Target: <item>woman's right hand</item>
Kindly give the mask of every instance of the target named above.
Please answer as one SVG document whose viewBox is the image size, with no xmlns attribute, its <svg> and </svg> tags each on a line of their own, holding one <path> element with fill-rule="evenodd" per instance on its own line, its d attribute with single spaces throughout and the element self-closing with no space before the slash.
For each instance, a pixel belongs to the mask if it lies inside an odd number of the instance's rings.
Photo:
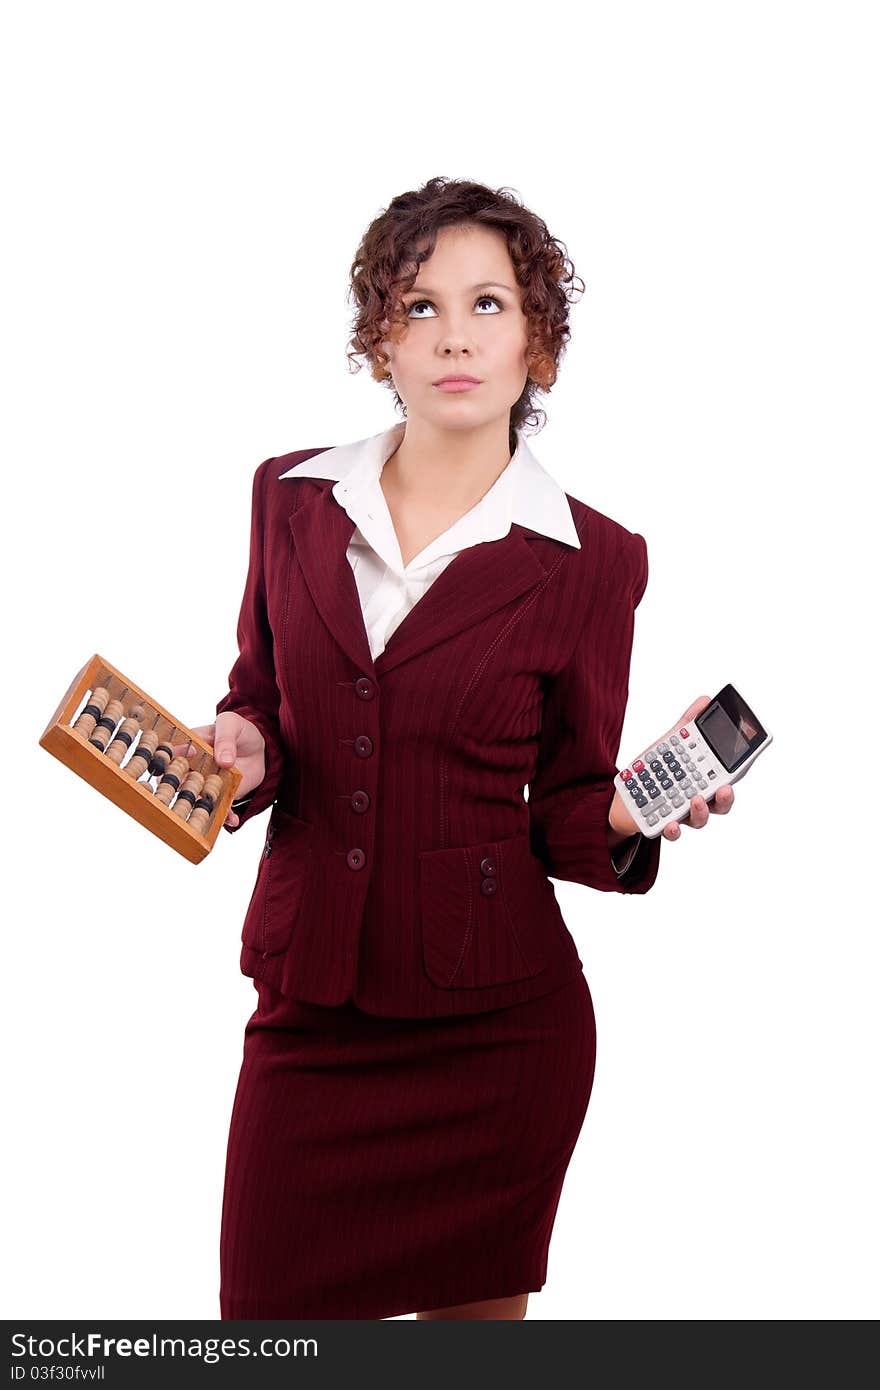
<svg viewBox="0 0 880 1390">
<path fill-rule="evenodd" d="M 254 724 L 232 711 L 225 711 L 218 715 L 214 723 L 202 726 L 194 726 L 192 731 L 212 747 L 215 762 L 222 767 L 231 767 L 234 763 L 242 774 L 235 796 L 237 800 L 257 788 L 265 777 L 265 741 L 262 734 Z M 196 756 L 198 751 L 192 743 L 174 745 L 174 755 Z M 239 816 L 230 809 L 224 824 L 233 828 L 239 825 Z"/>
</svg>

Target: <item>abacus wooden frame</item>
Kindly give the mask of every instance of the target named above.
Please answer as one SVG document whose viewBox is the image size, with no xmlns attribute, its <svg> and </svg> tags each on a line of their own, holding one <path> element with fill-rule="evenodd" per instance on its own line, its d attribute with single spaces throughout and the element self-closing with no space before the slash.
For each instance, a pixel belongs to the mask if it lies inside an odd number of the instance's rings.
<svg viewBox="0 0 880 1390">
<path fill-rule="evenodd" d="M 214 763 L 212 748 L 103 657 L 95 653 L 75 677 L 40 739 L 40 745 L 138 822 L 191 862 L 198 863 L 210 852 L 222 827 L 243 775 L 237 767 L 221 768 Z M 194 747 L 207 754 L 211 763 L 208 771 L 218 773 L 223 783 L 223 790 L 204 835 L 198 834 L 188 823 L 156 799 L 150 788 L 137 781 L 111 761 L 71 725 L 87 692 L 106 682 L 104 678 L 111 678 L 134 699 L 144 706 L 145 722 L 158 716 L 176 731 L 172 741 L 176 744 L 188 739 Z"/>
</svg>

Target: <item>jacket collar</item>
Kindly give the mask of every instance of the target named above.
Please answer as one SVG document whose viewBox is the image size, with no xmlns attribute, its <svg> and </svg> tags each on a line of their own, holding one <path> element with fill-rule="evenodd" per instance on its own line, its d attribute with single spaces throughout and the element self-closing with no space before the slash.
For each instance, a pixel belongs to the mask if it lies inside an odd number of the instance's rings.
<svg viewBox="0 0 880 1390">
<path fill-rule="evenodd" d="M 548 577 L 548 566 L 541 557 L 547 551 L 534 545 L 535 537 L 547 536 L 580 549 L 580 543 L 566 495 L 535 459 L 519 432 L 516 453 L 489 493 L 509 474 L 503 486 L 508 500 L 506 530 L 490 545 L 470 544 L 456 554 L 396 628 L 383 650 L 373 662 L 354 574 L 346 554 L 355 529 L 355 519 L 340 501 L 355 495 L 343 492 L 343 486 L 356 490 L 376 482 L 383 463 L 398 445 L 405 421 L 386 431 L 356 443 L 319 451 L 277 476 L 336 480 L 333 487 L 317 485 L 288 516 L 297 557 L 313 601 L 335 639 L 360 671 L 379 675 L 490 615 Z M 536 533 L 530 541 L 525 532 Z"/>
</svg>

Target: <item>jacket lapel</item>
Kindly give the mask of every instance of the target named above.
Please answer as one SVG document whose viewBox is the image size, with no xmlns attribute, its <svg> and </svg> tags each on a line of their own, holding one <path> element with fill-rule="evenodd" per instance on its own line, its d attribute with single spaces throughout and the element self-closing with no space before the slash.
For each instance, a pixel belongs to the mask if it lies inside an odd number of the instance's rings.
<svg viewBox="0 0 880 1390">
<path fill-rule="evenodd" d="M 505 538 L 468 547 L 455 556 L 400 623 L 373 663 L 355 578 L 345 552 L 356 525 L 332 495 L 332 483 L 319 484 L 289 518 L 297 558 L 313 600 L 331 634 L 359 670 L 379 675 L 473 625 L 543 580 L 547 572 L 521 527 L 514 523 Z"/>
</svg>

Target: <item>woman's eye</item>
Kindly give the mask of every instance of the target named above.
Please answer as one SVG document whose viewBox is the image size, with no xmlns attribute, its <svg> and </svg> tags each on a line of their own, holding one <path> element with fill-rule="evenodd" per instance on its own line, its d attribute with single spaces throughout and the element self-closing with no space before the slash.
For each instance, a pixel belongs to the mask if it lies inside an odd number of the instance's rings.
<svg viewBox="0 0 880 1390">
<path fill-rule="evenodd" d="M 487 295 L 479 297 L 474 304 L 479 304 L 488 302 L 495 305 L 499 312 L 504 310 L 500 301 L 495 296 Z M 412 314 L 415 309 L 419 309 L 425 306 L 434 307 L 431 301 L 425 300 L 415 301 L 409 306 L 407 313 L 408 318 Z M 428 315 L 420 314 L 416 314 L 415 317 L 425 317 Z"/>
</svg>

